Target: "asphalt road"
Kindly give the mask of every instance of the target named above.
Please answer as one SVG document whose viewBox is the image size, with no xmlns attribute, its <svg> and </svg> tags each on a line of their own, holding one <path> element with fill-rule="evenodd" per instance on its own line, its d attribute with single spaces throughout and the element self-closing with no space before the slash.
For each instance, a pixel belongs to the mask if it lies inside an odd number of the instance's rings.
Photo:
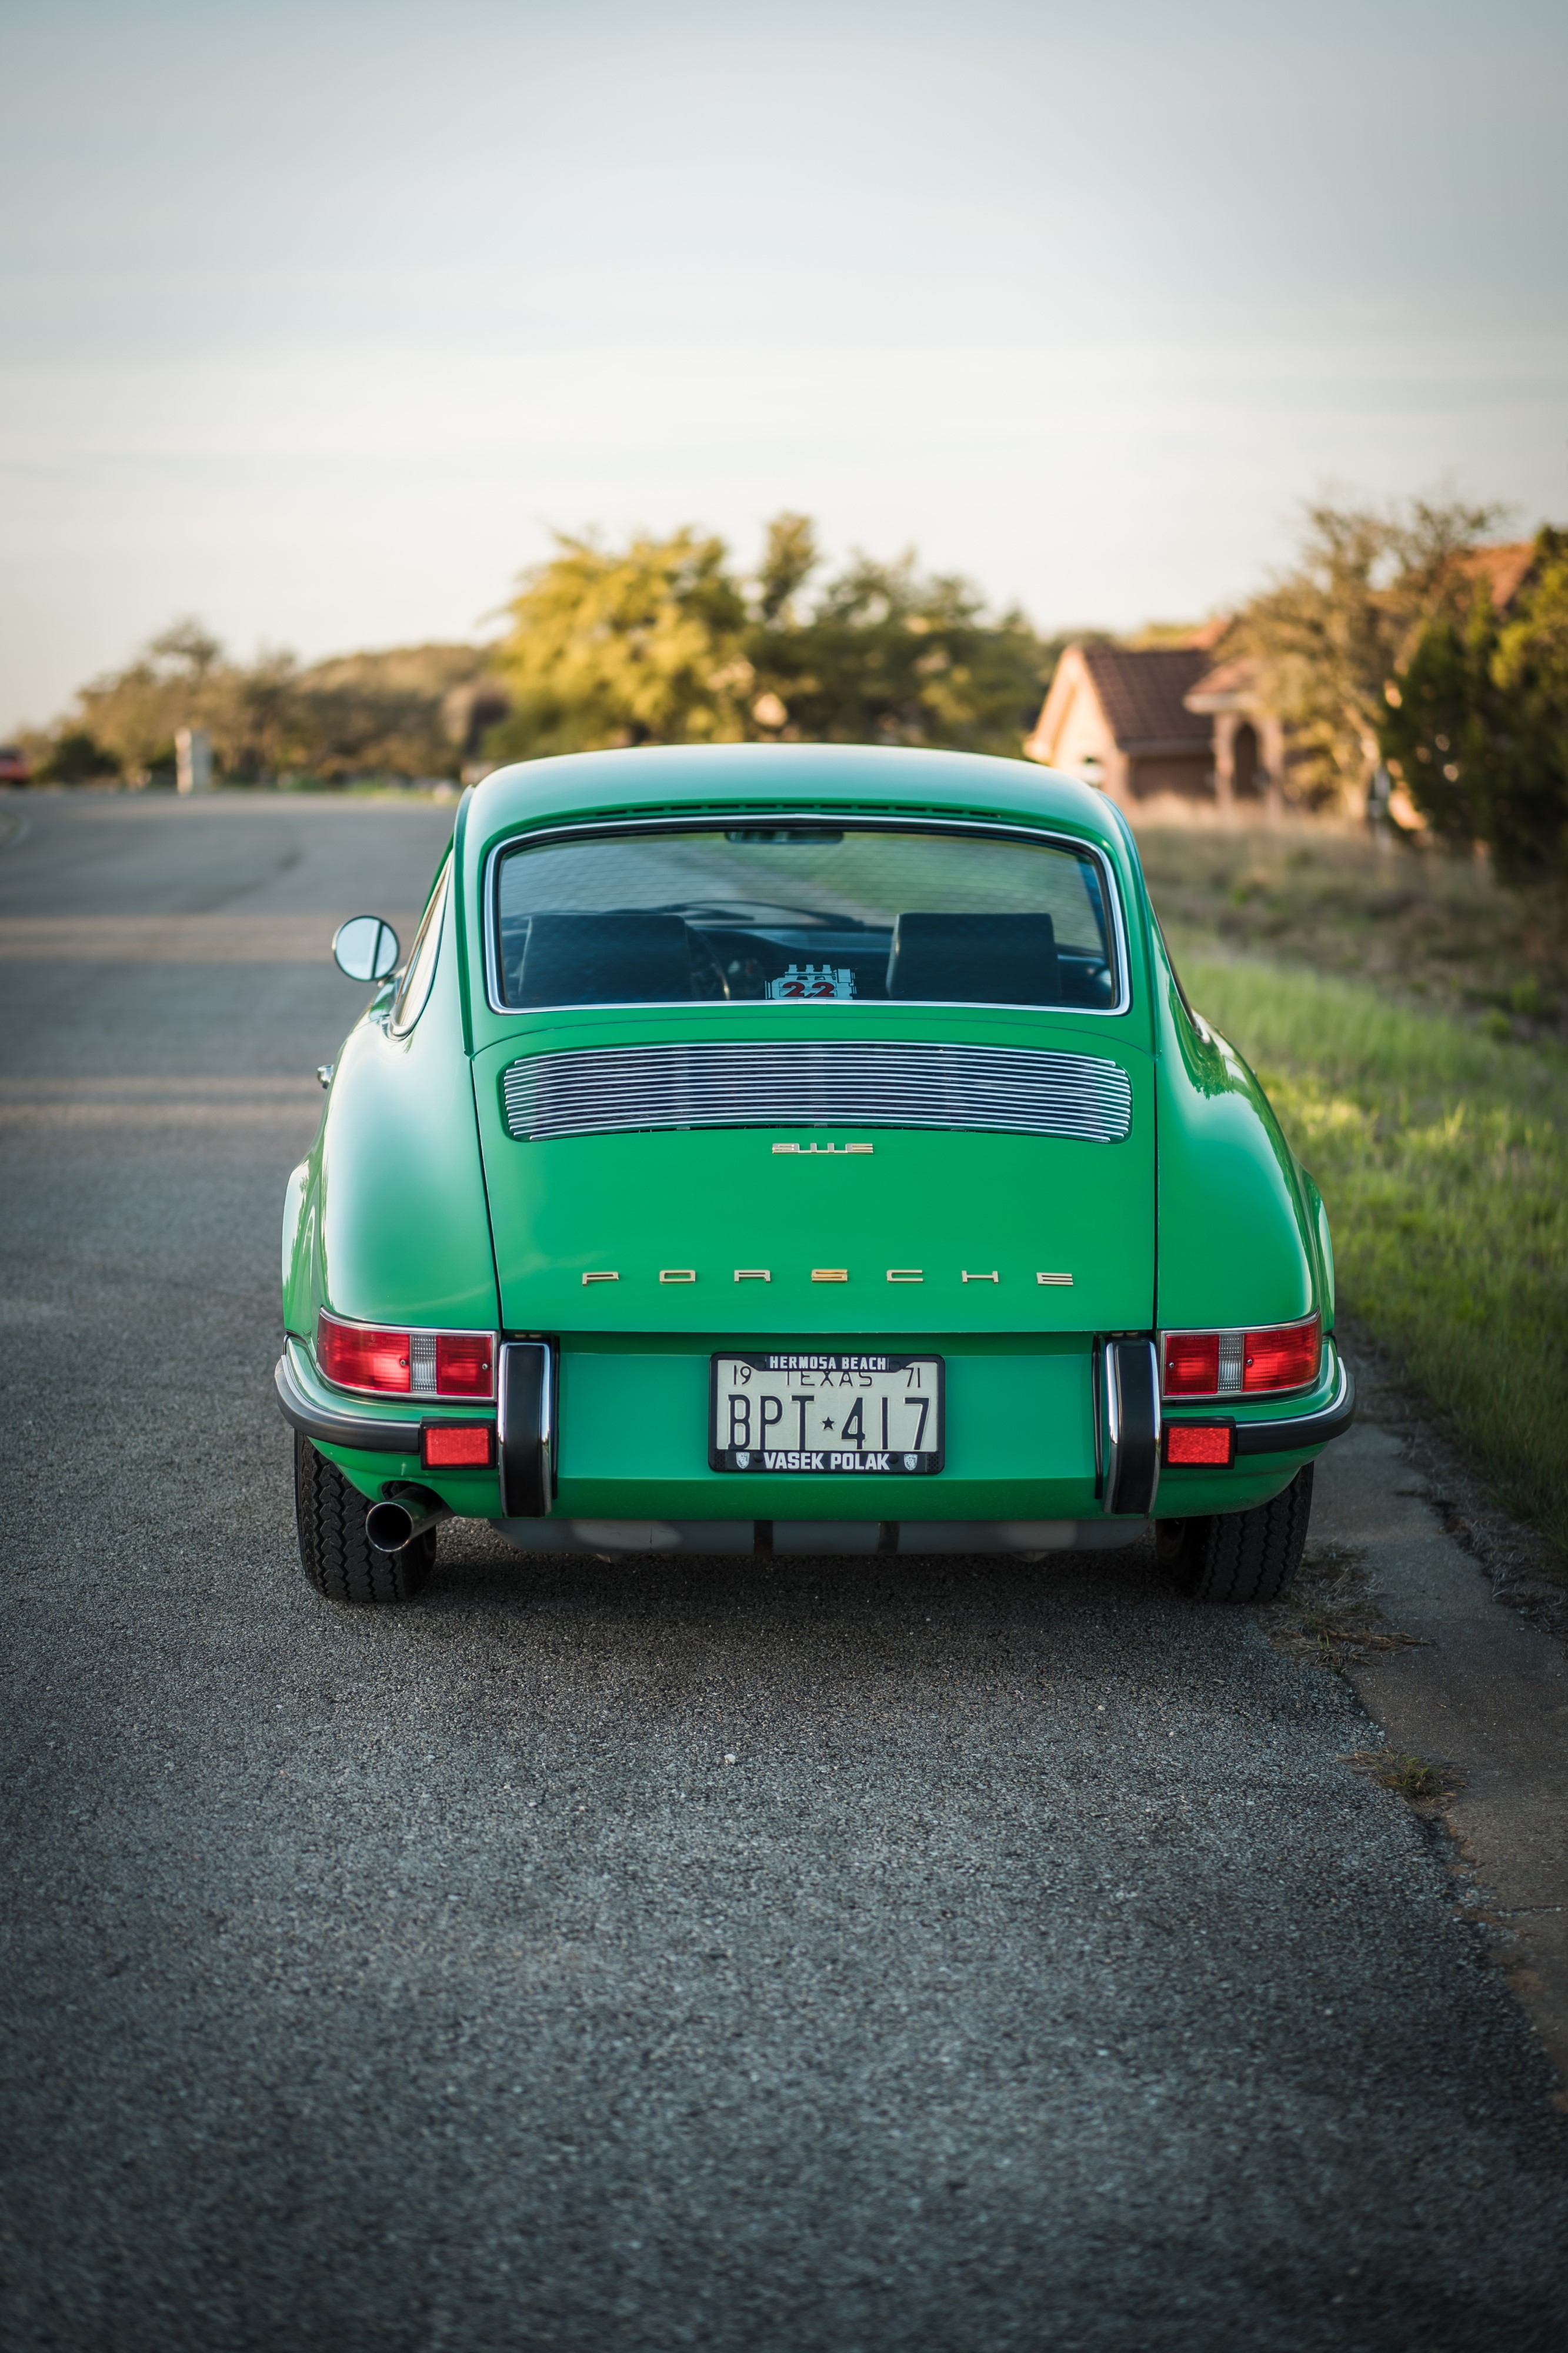
<svg viewBox="0 0 1568 2353">
<path fill-rule="evenodd" d="M 1173 1600 L 1144 1554 L 1050 1561 L 521 1561 L 477 1526 L 448 1527 L 428 1599 L 402 1614 L 339 1612 L 312 1598 L 294 1559 L 287 1438 L 271 1400 L 280 1190 L 320 1109 L 313 1079 L 360 1002 L 323 956 L 334 913 L 416 906 L 449 811 L 37 798 L 0 857 L 5 1487 L 0 2324 L 9 2348 L 363 2349 L 771 2348 L 787 2353 L 1065 2348 L 1507 2353 L 1568 2344 L 1568 2139 L 1537 2044 L 1456 1896 L 1440 1835 L 1344 1762 L 1373 1735 L 1346 1686 L 1270 1649 L 1254 1618 Z"/>
</svg>

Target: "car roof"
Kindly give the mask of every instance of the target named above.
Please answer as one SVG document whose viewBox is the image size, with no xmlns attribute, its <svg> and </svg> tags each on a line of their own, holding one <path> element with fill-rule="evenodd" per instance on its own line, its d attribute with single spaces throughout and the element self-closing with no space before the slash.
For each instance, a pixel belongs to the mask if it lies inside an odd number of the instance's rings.
<svg viewBox="0 0 1568 2353">
<path fill-rule="evenodd" d="M 971 816 L 1063 828 L 1108 848 L 1123 846 L 1112 804 L 1080 781 L 1025 761 L 934 750 L 837 744 L 737 744 L 647 747 L 557 756 L 499 768 L 477 788 L 468 815 L 468 839 L 491 840 L 508 829 L 610 816 L 700 813 L 706 808 L 831 809 L 872 814 L 903 811 Z"/>
</svg>

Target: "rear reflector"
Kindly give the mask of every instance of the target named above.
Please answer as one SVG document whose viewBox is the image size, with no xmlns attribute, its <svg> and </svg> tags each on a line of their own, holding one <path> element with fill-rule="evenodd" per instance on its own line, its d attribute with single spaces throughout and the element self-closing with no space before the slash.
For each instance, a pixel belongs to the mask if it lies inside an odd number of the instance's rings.
<svg viewBox="0 0 1568 2353">
<path fill-rule="evenodd" d="M 425 1426 L 422 1431 L 421 1459 L 424 1468 L 489 1467 L 492 1458 L 492 1430 L 489 1425 L 468 1426 L 443 1424 Z"/>
<path fill-rule="evenodd" d="M 1169 1465 L 1199 1465 L 1228 1467 L 1234 1460 L 1235 1432 L 1230 1424 L 1187 1424 L 1167 1423 L 1164 1431 L 1164 1460 Z"/>
</svg>

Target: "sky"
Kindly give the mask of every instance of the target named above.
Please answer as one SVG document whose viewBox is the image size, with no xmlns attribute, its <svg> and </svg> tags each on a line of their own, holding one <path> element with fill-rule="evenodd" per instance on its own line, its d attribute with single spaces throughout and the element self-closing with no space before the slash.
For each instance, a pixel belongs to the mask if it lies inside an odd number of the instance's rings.
<svg viewBox="0 0 1568 2353">
<path fill-rule="evenodd" d="M 0 722 L 44 722 L 178 615 L 198 615 L 244 659 L 266 646 L 323 652 L 488 633 L 520 570 L 548 554 L 552 530 L 715 528 L 749 561 L 778 509 L 813 513 L 831 554 L 918 553 L 1050 629 L 1226 610 L 1289 557 L 1303 501 L 1327 489 L 1383 501 L 1433 489 L 1510 503 L 1510 531 L 1568 513 L 1568 14 L 1558 0 L 1319 0 L 1311 8 L 1002 0 L 795 0 L 795 5 L 375 0 L 0 0 L 6 158 L 0 213 Z"/>
</svg>

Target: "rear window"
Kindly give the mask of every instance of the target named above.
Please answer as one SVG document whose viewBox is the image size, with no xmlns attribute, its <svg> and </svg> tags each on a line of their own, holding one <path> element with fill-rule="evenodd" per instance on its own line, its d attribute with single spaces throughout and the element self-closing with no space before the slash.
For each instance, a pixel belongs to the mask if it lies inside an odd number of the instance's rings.
<svg viewBox="0 0 1568 2353">
<path fill-rule="evenodd" d="M 1087 849 L 943 829 L 797 825 L 608 833 L 517 846 L 497 862 L 495 985 L 507 1008 L 694 1000 L 985 1003 L 1111 1010 L 1121 989 L 1102 868 Z"/>
</svg>

